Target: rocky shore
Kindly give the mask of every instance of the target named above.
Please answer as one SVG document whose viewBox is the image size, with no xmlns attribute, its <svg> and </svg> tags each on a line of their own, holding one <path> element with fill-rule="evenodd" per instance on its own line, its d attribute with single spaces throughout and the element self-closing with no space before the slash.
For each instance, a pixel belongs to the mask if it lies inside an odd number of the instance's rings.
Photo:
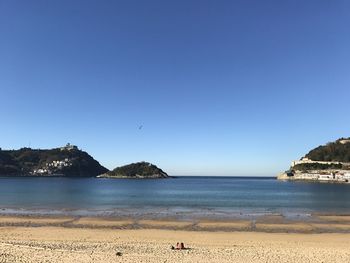
<svg viewBox="0 0 350 263">
<path fill-rule="evenodd" d="M 285 172 L 278 175 L 277 178 L 279 180 L 289 180 L 293 181 L 302 180 L 320 182 L 346 183 L 350 183 L 350 171 L 346 170 L 316 170 L 300 171 L 296 170 L 298 171 L 289 172 Z"/>
</svg>

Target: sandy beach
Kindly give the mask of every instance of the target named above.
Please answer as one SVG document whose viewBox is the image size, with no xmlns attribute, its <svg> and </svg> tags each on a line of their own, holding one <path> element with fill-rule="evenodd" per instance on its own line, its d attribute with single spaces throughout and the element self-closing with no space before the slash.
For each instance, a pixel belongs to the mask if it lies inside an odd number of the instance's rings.
<svg viewBox="0 0 350 263">
<path fill-rule="evenodd" d="M 320 221 L 315 225 L 301 222 L 289 223 L 269 218 L 263 223 L 256 223 L 256 230 L 250 229 L 250 221 L 222 222 L 186 222 L 141 220 L 137 221 L 124 219 L 52 217 L 25 217 L 1 216 L 0 221 L 0 262 L 350 262 L 350 217 L 320 217 Z M 184 242 L 187 250 L 172 250 L 171 246 L 177 242 Z M 326 229 L 328 233 L 317 233 L 317 229 Z"/>
</svg>

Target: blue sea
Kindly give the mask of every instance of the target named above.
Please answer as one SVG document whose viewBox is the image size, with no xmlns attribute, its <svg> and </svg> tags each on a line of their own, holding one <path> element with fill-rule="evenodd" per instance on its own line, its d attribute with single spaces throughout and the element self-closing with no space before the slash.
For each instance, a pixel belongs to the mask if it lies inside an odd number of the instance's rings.
<svg viewBox="0 0 350 263">
<path fill-rule="evenodd" d="M 313 213 L 334 214 L 350 214 L 350 184 L 340 184 L 301 182 L 291 182 L 279 181 L 271 177 L 211 177 L 180 177 L 168 179 L 117 179 L 83 178 L 8 178 L 4 177 L 0 179 L 0 214 L 35 214 L 107 216 L 124 217 L 156 218 L 169 217 L 186 219 L 199 217 L 222 218 L 252 217 L 261 215 L 280 214 L 287 217 L 302 216 L 307 216 Z"/>
</svg>

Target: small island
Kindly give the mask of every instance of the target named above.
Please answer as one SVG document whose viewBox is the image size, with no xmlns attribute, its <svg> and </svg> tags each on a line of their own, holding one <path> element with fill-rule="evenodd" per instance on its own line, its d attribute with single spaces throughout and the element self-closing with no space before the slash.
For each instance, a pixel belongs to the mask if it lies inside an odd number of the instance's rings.
<svg viewBox="0 0 350 263">
<path fill-rule="evenodd" d="M 282 173 L 277 176 L 277 179 L 282 180 L 304 180 L 326 182 L 331 182 L 350 183 L 350 138 L 341 138 L 333 142 L 331 142 L 325 145 L 320 146 L 312 150 L 302 158 L 299 160 L 292 162 L 289 170 Z"/>
<path fill-rule="evenodd" d="M 118 167 L 113 170 L 103 174 L 99 175 L 98 178 L 122 178 L 143 179 L 167 178 L 169 178 L 169 176 L 162 170 L 156 166 L 150 163 L 146 162 L 136 162 L 138 163 L 134 163 L 119 167 Z"/>
</svg>

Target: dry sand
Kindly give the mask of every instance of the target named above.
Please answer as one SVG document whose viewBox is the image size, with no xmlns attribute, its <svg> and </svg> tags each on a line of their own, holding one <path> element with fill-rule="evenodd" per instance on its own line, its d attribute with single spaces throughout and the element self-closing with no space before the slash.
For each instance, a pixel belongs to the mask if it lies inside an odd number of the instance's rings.
<svg viewBox="0 0 350 263">
<path fill-rule="evenodd" d="M 122 262 L 242 262 L 350 262 L 350 233 L 270 233 L 251 231 L 242 231 L 250 225 L 243 221 L 233 222 L 181 222 L 180 226 L 187 230 L 174 230 L 174 221 L 167 222 L 147 220 L 142 221 L 102 219 L 96 218 L 51 218 L 1 217 L 0 222 L 0 262 Z M 177 242 L 184 242 L 190 249 L 180 251 L 170 249 Z M 226 230 L 231 228 L 242 228 L 240 232 Z M 278 222 L 276 230 L 286 229 Z M 347 226 L 344 220 L 340 220 L 343 227 Z M 34 222 L 33 226 L 28 225 L 28 220 Z M 121 252 L 121 256 L 116 256 L 117 252 Z M 330 222 L 324 223 L 329 228 Z M 288 224 L 290 229 L 294 224 Z M 11 219 L 15 224 L 10 225 Z M 265 227 L 272 225 L 266 223 Z M 295 227 L 299 227 L 300 222 Z"/>
</svg>

